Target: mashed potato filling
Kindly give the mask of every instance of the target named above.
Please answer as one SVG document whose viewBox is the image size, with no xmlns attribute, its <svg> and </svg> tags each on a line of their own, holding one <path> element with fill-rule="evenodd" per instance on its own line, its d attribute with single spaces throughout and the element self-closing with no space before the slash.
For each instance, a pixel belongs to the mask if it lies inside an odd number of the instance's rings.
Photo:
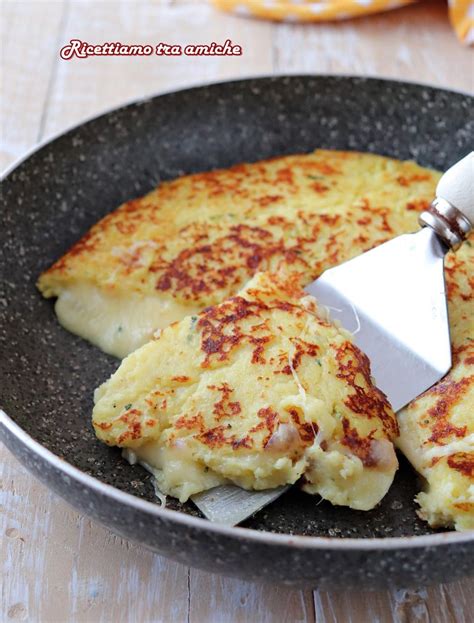
<svg viewBox="0 0 474 623">
<path fill-rule="evenodd" d="M 297 274 L 258 273 L 237 295 L 196 315 L 191 315 L 159 332 L 154 339 L 128 356 L 109 380 L 96 390 L 93 423 L 98 437 L 107 444 L 129 449 L 154 472 L 160 491 L 186 501 L 191 495 L 229 481 L 244 488 L 261 490 L 301 481 L 305 491 L 320 495 L 334 504 L 365 510 L 373 508 L 387 492 L 397 468 L 397 459 L 391 442 L 398 432 L 395 416 L 384 395 L 372 383 L 368 359 L 353 343 L 349 333 L 329 322 L 315 300 L 302 291 Z"/>
</svg>

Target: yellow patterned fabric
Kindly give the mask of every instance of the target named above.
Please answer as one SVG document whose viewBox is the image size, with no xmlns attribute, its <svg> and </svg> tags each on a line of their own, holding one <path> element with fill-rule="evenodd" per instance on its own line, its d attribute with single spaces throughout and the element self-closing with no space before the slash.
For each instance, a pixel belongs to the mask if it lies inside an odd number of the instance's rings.
<svg viewBox="0 0 474 623">
<path fill-rule="evenodd" d="M 242 15 L 252 16 L 280 21 L 296 22 L 340 20 L 390 10 L 410 4 L 418 0 L 211 0 L 218 8 Z M 469 45 L 474 43 L 474 4 L 472 0 L 448 0 L 450 20 L 457 35 L 462 42 Z"/>
</svg>

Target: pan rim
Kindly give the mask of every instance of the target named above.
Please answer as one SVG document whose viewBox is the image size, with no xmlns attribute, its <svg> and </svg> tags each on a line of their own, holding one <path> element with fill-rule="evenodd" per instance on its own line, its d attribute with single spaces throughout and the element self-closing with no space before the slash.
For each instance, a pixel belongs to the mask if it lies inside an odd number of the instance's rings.
<svg viewBox="0 0 474 623">
<path fill-rule="evenodd" d="M 79 129 L 83 126 L 100 119 L 102 117 L 114 113 L 131 106 L 145 103 L 159 97 L 189 91 L 216 86 L 229 85 L 244 82 L 263 80 L 302 78 L 357 80 L 374 83 L 379 82 L 386 84 L 404 85 L 431 89 L 468 97 L 474 100 L 474 94 L 459 89 L 445 88 L 426 82 L 419 82 L 388 77 L 352 74 L 310 73 L 297 73 L 258 74 L 224 80 L 204 82 L 174 89 L 160 91 L 143 97 L 137 97 L 125 100 L 122 104 L 112 106 L 93 114 L 85 116 L 82 120 L 70 124 L 46 137 L 18 157 L 0 173 L 0 182 L 2 182 L 18 167 L 38 151 L 73 131 Z"/>
<path fill-rule="evenodd" d="M 64 476 L 68 477 L 103 496 L 139 511 L 193 528 L 207 530 L 223 536 L 294 548 L 303 548 L 331 550 L 359 550 L 372 551 L 376 550 L 413 549 L 445 545 L 468 543 L 474 540 L 474 531 L 457 532 L 447 531 L 425 535 L 396 537 L 342 538 L 281 534 L 235 526 L 231 527 L 167 508 L 138 497 L 105 483 L 81 470 L 49 450 L 18 425 L 5 411 L 0 408 L 0 430 L 3 426 L 20 444 L 39 457 Z M 454 94 L 474 99 L 473 94 L 459 90 L 443 88 L 432 84 L 375 76 L 340 74 L 315 74 L 310 72 L 290 74 L 286 73 L 270 75 L 265 74 L 234 78 L 223 81 L 211 81 L 160 92 L 140 98 L 134 98 L 85 118 L 49 136 L 20 156 L 0 174 L 1 183 L 22 164 L 43 148 L 74 131 L 105 116 L 134 105 L 143 104 L 158 97 L 215 86 L 228 85 L 251 81 L 302 78 L 353 80 L 360 80 L 364 82 L 421 87 Z"/>
<path fill-rule="evenodd" d="M 164 507 L 121 490 L 98 479 L 84 472 L 58 456 L 37 441 L 8 416 L 4 410 L 0 408 L 0 424 L 14 436 L 18 442 L 45 461 L 64 476 L 68 477 L 87 488 L 92 489 L 105 497 L 163 519 L 169 519 L 196 529 L 202 528 L 216 533 L 222 536 L 235 537 L 288 547 L 333 550 L 366 550 L 421 548 L 439 545 L 459 544 L 474 541 L 474 531 L 459 532 L 449 531 L 425 535 L 400 537 L 342 538 L 281 534 L 235 526 L 231 527 Z"/>
</svg>

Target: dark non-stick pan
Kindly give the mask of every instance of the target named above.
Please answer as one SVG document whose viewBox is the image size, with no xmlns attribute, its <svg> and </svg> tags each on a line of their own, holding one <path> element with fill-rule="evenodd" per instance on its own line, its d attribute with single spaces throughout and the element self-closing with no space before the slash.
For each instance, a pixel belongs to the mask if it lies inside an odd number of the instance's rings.
<svg viewBox="0 0 474 623">
<path fill-rule="evenodd" d="M 417 85 L 370 79 L 315 76 L 296 76 L 245 80 L 171 93 L 116 110 L 74 129 L 37 150 L 10 172 L 3 183 L 1 217 L 2 291 L 0 295 L 1 405 L 0 436 L 16 456 L 41 480 L 80 510 L 121 534 L 178 561 L 213 571 L 254 579 L 323 587 L 352 586 L 378 587 L 390 584 L 416 585 L 453 580 L 473 572 L 474 533 L 434 532 L 417 517 L 413 498 L 422 486 L 413 470 L 403 460 L 394 484 L 382 503 L 369 513 L 336 507 L 294 489 L 238 528 L 219 527 L 201 518 L 192 503 L 180 504 L 172 499 L 164 510 L 156 503 L 149 475 L 139 466 L 132 467 L 121 458 L 120 451 L 97 442 L 90 423 L 93 389 L 112 373 L 119 362 L 59 327 L 51 302 L 41 298 L 35 287 L 36 278 L 95 222 L 125 200 L 147 192 L 161 181 L 188 173 L 284 154 L 310 151 L 317 147 L 368 151 L 404 159 L 413 158 L 422 165 L 443 169 L 468 152 L 473 135 L 473 108 L 470 96 Z"/>
</svg>

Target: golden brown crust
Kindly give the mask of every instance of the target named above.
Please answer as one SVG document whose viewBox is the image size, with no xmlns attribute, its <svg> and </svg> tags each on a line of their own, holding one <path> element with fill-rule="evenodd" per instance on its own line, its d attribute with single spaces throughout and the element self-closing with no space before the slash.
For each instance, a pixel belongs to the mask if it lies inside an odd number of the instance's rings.
<svg viewBox="0 0 474 623">
<path fill-rule="evenodd" d="M 377 502 L 389 486 L 397 465 L 392 442 L 397 433 L 396 418 L 385 397 L 372 383 L 368 359 L 351 343 L 350 334 L 328 322 L 313 299 L 304 292 L 296 274 L 258 273 L 243 291 L 220 304 L 165 328 L 158 337 L 125 359 L 116 374 L 99 390 L 93 420 L 97 436 L 108 444 L 132 448 L 137 452 L 153 443 L 158 452 L 165 452 L 182 466 L 191 455 L 194 467 L 258 489 L 294 482 L 316 461 L 305 453 L 320 451 L 317 461 L 326 466 L 325 486 L 329 487 L 328 498 L 366 508 Z M 365 469 L 375 478 L 374 489 L 362 485 Z M 351 475 L 361 488 L 351 493 L 347 478 Z M 333 478 L 341 479 L 342 498 Z M 180 486 L 187 486 L 187 476 L 181 476 Z M 172 477 L 162 486 L 169 487 Z"/>
<path fill-rule="evenodd" d="M 417 223 L 414 208 L 429 200 L 438 175 L 411 163 L 404 163 L 369 154 L 318 150 L 312 154 L 289 156 L 187 176 L 171 182 L 166 182 L 145 197 L 127 202 L 99 222 L 64 256 L 40 277 L 39 287 L 46 296 L 55 296 L 65 284 L 81 279 L 99 287 L 118 292 L 126 291 L 172 298 L 183 304 L 209 305 L 217 303 L 235 293 L 257 271 L 274 270 L 283 264 L 303 275 L 306 284 L 323 270 L 392 237 L 400 228 L 400 215 L 409 214 L 410 229 Z"/>
<path fill-rule="evenodd" d="M 367 418 L 379 418 L 389 438 L 397 437 L 399 431 L 396 420 L 391 415 L 391 408 L 386 396 L 379 389 L 372 385 L 369 359 L 358 347 L 351 343 L 347 342 L 337 352 L 336 357 L 339 367 L 337 377 L 343 379 L 354 391 L 346 398 L 345 403 L 355 414 Z M 361 383 L 356 381 L 358 374 L 362 376 L 365 382 Z"/>
</svg>

